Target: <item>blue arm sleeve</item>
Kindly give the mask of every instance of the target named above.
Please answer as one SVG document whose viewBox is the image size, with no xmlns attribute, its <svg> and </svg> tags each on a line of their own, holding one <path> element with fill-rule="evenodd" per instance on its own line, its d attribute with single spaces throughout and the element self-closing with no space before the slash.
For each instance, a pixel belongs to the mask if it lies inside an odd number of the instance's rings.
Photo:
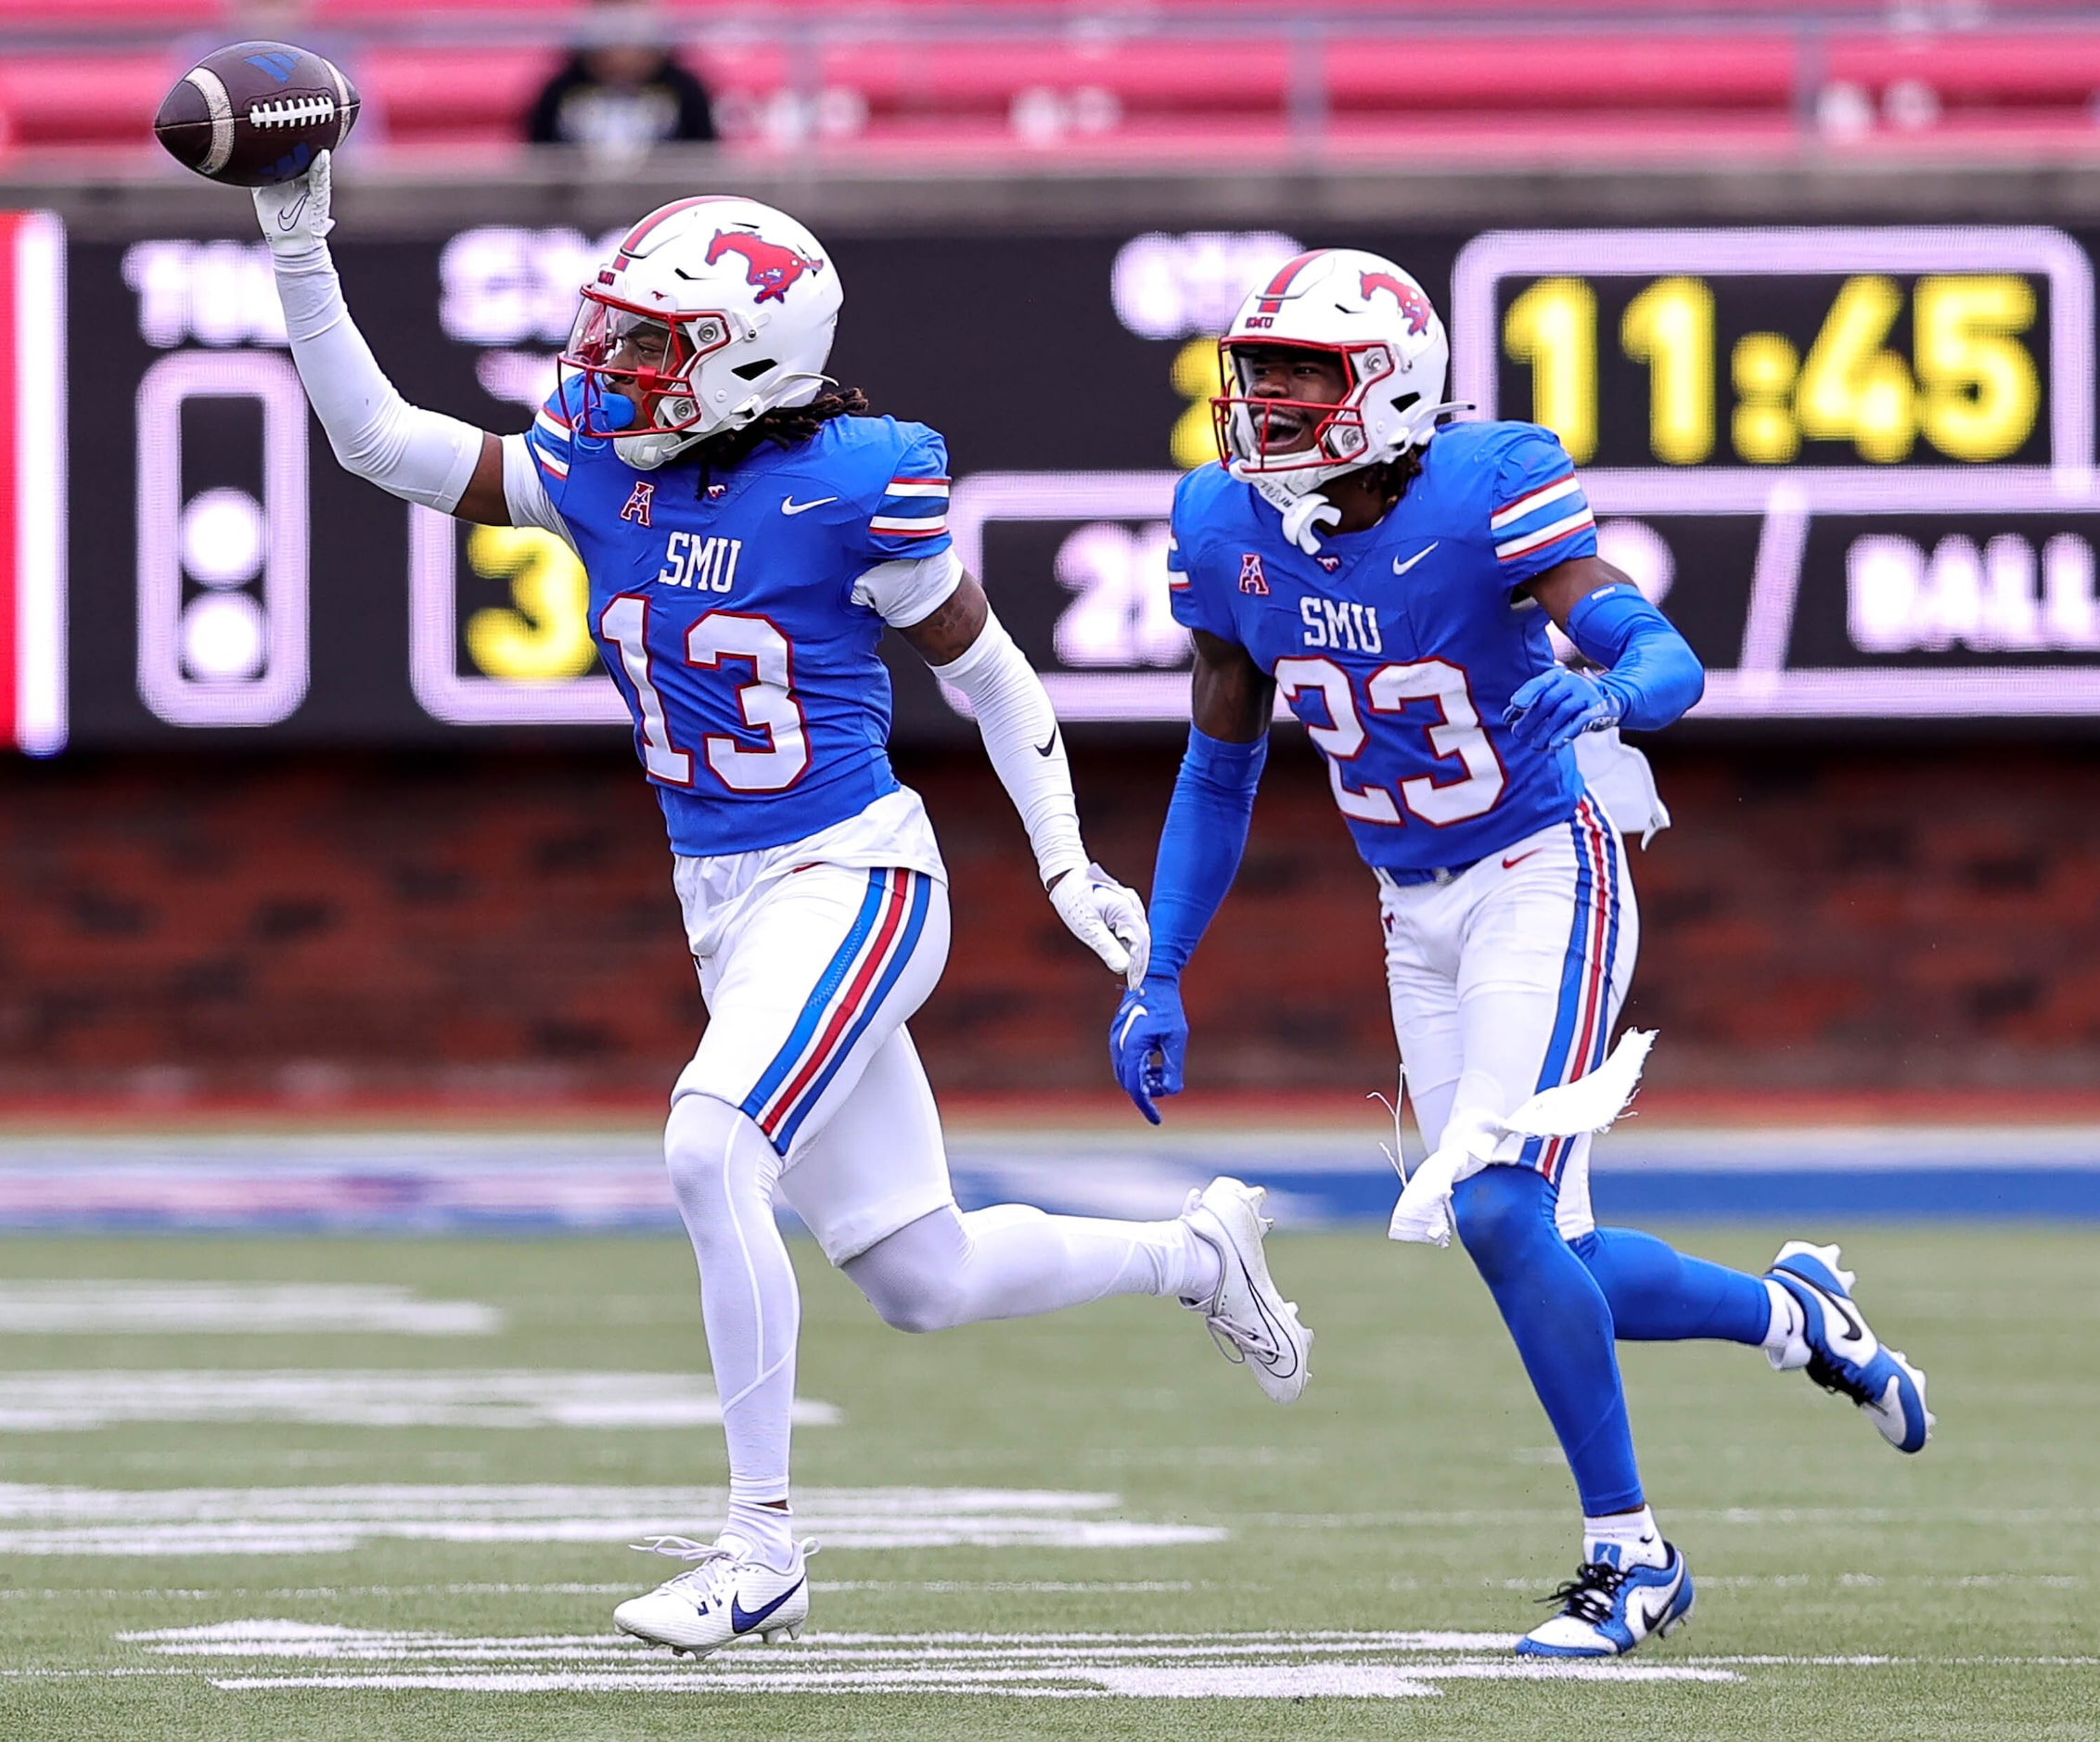
<svg viewBox="0 0 2100 1742">
<path fill-rule="evenodd" d="M 1705 672 L 1699 660 L 1673 625 L 1633 586 L 1616 583 L 1597 589 L 1580 599 L 1570 612 L 1567 627 L 1569 639 L 1586 658 L 1608 669 L 1595 680 L 1620 705 L 1621 724 L 1633 730 L 1657 730 L 1674 723 L 1703 695 Z"/>
<path fill-rule="evenodd" d="M 1244 745 L 1215 739 L 1192 726 L 1160 840 L 1149 906 L 1152 944 L 1149 975 L 1177 980 L 1230 887 L 1245 850 L 1255 796 L 1267 753 L 1267 737 Z"/>
</svg>

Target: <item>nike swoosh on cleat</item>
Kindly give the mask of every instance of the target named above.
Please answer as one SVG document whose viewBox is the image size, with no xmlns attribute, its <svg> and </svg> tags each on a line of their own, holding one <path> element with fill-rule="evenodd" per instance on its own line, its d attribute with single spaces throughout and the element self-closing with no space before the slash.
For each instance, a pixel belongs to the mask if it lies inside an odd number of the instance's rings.
<svg viewBox="0 0 2100 1742">
<path fill-rule="evenodd" d="M 731 1623 L 733 1633 L 740 1634 L 761 1624 L 779 1608 L 801 1588 L 802 1581 L 798 1581 L 795 1585 L 755 1611 L 745 1611 L 736 1595 L 732 1595 Z"/>
<path fill-rule="evenodd" d="M 1035 747 L 1037 755 L 1046 758 L 1053 754 L 1056 747 L 1058 736 L 1057 730 L 1054 728 L 1051 737 L 1043 746 Z"/>
<path fill-rule="evenodd" d="M 1392 570 L 1395 576 L 1402 575 L 1417 564 L 1437 548 L 1441 541 L 1433 541 L 1428 546 L 1404 561 L 1398 557 L 1393 558 Z"/>
<path fill-rule="evenodd" d="M 1837 1351 L 1850 1360 L 1870 1360 L 1878 1347 L 1847 1300 L 1810 1282 L 1810 1287 L 1825 1309 L 1825 1333 Z M 1833 1335 L 1826 1320 L 1833 1313 L 1842 1320 L 1846 1328 L 1843 1335 Z"/>
<path fill-rule="evenodd" d="M 1667 1617 L 1674 1602 L 1682 1582 L 1681 1578 L 1668 1586 L 1658 1587 L 1645 1595 L 1647 1600 L 1642 1601 L 1643 1623 L 1636 1637 L 1645 1637 L 1654 1633 L 1660 1621 Z"/>
<path fill-rule="evenodd" d="M 781 506 L 781 512 L 786 516 L 795 516 L 820 506 L 839 500 L 836 494 L 801 503 L 795 502 L 792 497 L 784 498 Z"/>
</svg>

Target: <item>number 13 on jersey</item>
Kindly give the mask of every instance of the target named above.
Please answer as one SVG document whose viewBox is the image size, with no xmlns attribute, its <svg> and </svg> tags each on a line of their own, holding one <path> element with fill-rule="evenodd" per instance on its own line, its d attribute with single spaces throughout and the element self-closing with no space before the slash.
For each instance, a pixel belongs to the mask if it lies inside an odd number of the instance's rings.
<svg viewBox="0 0 2100 1742">
<path fill-rule="evenodd" d="M 720 672 L 733 684 L 743 724 L 762 742 L 756 749 L 727 734 L 707 734 L 700 746 L 708 768 L 725 788 L 737 793 L 775 793 L 795 785 L 810 764 L 805 715 L 792 690 L 792 647 L 785 634 L 765 616 L 718 610 L 700 617 L 686 633 L 683 663 L 692 669 Z M 646 639 L 650 601 L 641 596 L 621 595 L 609 601 L 598 619 L 601 635 L 619 649 L 621 668 L 634 690 L 644 763 L 651 778 L 685 788 L 694 785 L 693 752 L 674 744 Z M 750 680 L 737 684 L 728 675 L 729 662 L 748 665 Z"/>
</svg>

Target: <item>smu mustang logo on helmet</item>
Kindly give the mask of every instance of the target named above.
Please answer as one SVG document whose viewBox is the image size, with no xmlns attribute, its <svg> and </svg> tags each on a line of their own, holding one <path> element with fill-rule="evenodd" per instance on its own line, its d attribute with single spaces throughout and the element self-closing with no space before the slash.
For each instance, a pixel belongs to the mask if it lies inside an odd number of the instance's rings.
<svg viewBox="0 0 2100 1742">
<path fill-rule="evenodd" d="M 1365 272 L 1361 275 L 1360 293 L 1367 301 L 1377 290 L 1387 290 L 1392 295 L 1408 322 L 1408 330 L 1411 335 L 1420 335 L 1427 331 L 1433 312 L 1428 301 L 1415 287 L 1384 272 Z"/>
<path fill-rule="evenodd" d="M 713 265 L 728 253 L 743 255 L 748 264 L 747 284 L 761 288 L 755 301 L 783 301 L 787 290 L 804 275 L 821 273 L 826 263 L 821 259 L 805 256 L 793 248 L 770 242 L 751 233 L 717 231 L 705 257 L 706 263 Z"/>
</svg>

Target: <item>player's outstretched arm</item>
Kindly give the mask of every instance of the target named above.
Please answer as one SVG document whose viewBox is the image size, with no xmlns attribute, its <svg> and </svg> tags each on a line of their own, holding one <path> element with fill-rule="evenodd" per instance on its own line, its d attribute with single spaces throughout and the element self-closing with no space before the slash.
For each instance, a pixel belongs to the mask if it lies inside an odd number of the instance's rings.
<svg viewBox="0 0 2100 1742">
<path fill-rule="evenodd" d="M 1133 986 L 1142 980 L 1150 951 L 1142 900 L 1092 863 L 1082 840 L 1066 750 L 1053 708 L 1040 678 L 994 616 L 979 582 L 964 572 L 944 603 L 918 621 L 899 630 L 942 679 L 968 698 L 992 762 L 1023 820 L 1051 903 L 1069 929 Z"/>
<path fill-rule="evenodd" d="M 1520 742 L 1538 749 L 1557 749 L 1583 732 L 1620 724 L 1635 730 L 1657 730 L 1676 721 L 1698 700 L 1704 690 L 1704 667 L 1682 635 L 1621 571 L 1593 555 L 1558 564 L 1535 579 L 1528 589 L 1587 660 L 1606 669 L 1594 676 L 1557 667 L 1528 680 L 1514 695 L 1504 718 Z"/>
<path fill-rule="evenodd" d="M 1192 692 L 1192 729 L 1161 836 L 1152 891 L 1153 950 L 1150 969 L 1117 1010 L 1109 1034 L 1111 1063 L 1119 1082 L 1148 1121 L 1160 1122 L 1155 1099 L 1182 1092 L 1188 1028 L 1180 997 L 1180 976 L 1232 883 L 1243 855 L 1274 704 L 1274 685 L 1243 647 L 1197 629 Z"/>
<path fill-rule="evenodd" d="M 269 247 L 293 357 L 309 399 L 344 468 L 406 500 L 483 523 L 508 524 L 511 519 L 504 492 L 502 447 L 498 438 L 450 416 L 408 405 L 383 373 L 350 316 L 326 239 L 332 227 L 330 155 L 323 152 L 306 174 L 291 182 L 253 189 L 258 218 Z"/>
</svg>

